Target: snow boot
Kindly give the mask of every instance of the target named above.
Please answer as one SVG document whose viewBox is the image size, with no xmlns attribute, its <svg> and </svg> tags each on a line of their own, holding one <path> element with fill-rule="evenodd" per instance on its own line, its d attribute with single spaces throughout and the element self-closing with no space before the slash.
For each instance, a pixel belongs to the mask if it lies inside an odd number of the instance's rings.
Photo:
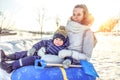
<svg viewBox="0 0 120 80">
<path fill-rule="evenodd" d="M 23 51 L 19 52 L 16 52 L 12 54 L 7 55 L 7 59 L 10 60 L 8 59 L 13 60 L 17 60 L 23 58 L 27 56 L 27 51 Z"/>
<path fill-rule="evenodd" d="M 3 50 L 0 50 L 0 60 L 1 58 L 0 62 L 4 62 L 7 58 Z"/>
<path fill-rule="evenodd" d="M 15 60 L 16 59 L 15 54 L 13 54 L 5 55 L 5 52 L 2 50 L 0 50 L 0 56 L 1 54 L 0 58 L 1 56 L 1 62 L 12 60 Z"/>
<path fill-rule="evenodd" d="M 11 73 L 13 71 L 12 66 L 12 64 L 11 63 L 1 62 L 0 65 L 0 67 L 8 73 Z"/>
<path fill-rule="evenodd" d="M 15 54 L 10 54 L 6 56 L 7 58 L 7 60 L 16 60 L 16 58 Z"/>
<path fill-rule="evenodd" d="M 17 60 L 21 58 L 23 58 L 27 56 L 27 51 L 16 52 L 12 54 L 6 55 L 5 56 L 5 52 L 2 50 L 0 50 L 0 55 L 1 59 L 0 57 L 1 61 L 1 62 L 13 60 Z"/>
</svg>

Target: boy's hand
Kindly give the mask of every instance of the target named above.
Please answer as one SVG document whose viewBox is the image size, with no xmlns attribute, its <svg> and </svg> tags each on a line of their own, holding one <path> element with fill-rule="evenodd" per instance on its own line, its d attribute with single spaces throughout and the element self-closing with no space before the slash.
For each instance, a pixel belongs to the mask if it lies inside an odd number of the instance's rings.
<svg viewBox="0 0 120 80">
<path fill-rule="evenodd" d="M 29 51 L 28 49 L 27 56 L 33 56 L 34 52 L 35 54 L 36 49 L 35 48 L 31 48 Z"/>
<path fill-rule="evenodd" d="M 44 56 L 46 51 L 44 47 L 40 47 L 42 48 L 38 50 L 38 56 L 42 56 L 40 57 Z"/>
<path fill-rule="evenodd" d="M 71 61 L 68 59 L 67 59 L 63 61 L 63 67 L 65 68 L 69 68 L 70 64 L 71 66 Z"/>
</svg>

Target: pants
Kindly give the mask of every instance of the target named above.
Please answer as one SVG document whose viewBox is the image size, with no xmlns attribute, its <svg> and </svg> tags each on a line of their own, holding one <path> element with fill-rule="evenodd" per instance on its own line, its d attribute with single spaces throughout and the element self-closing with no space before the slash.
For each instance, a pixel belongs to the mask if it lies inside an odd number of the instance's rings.
<svg viewBox="0 0 120 80">
<path fill-rule="evenodd" d="M 12 63 L 12 69 L 14 70 L 24 66 L 34 65 L 34 63 L 36 59 L 40 59 L 40 57 L 38 56 L 28 56 L 23 58 L 22 58 L 18 60 L 16 60 L 13 62 Z"/>
<path fill-rule="evenodd" d="M 13 60 L 16 60 L 11 63 L 12 65 L 12 69 L 14 70 L 24 66 L 33 65 L 34 65 L 34 63 L 36 59 L 40 59 L 41 57 L 36 55 L 34 56 L 27 56 L 27 51 L 23 51 L 19 52 L 15 52 L 14 54 L 11 54 L 15 56 L 15 59 Z"/>
</svg>

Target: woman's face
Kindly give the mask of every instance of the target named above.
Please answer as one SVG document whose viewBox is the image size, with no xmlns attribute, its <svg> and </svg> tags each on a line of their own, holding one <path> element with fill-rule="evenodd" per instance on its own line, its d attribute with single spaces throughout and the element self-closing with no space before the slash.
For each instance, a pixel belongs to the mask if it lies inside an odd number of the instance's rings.
<svg viewBox="0 0 120 80">
<path fill-rule="evenodd" d="M 84 12 L 83 8 L 74 8 L 72 17 L 71 17 L 73 21 L 80 23 L 81 23 L 82 19 L 83 21 L 84 15 L 84 14 L 83 10 Z"/>
</svg>

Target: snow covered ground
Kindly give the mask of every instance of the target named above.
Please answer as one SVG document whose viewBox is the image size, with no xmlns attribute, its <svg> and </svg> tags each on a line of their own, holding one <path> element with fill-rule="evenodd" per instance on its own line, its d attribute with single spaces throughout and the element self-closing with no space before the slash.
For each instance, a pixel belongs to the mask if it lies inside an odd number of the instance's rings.
<svg viewBox="0 0 120 80">
<path fill-rule="evenodd" d="M 12 36 L 4 36 L 0 37 L 0 49 L 3 49 L 4 50 L 6 54 L 10 54 L 15 52 L 18 51 L 27 50 L 31 48 L 32 46 L 32 45 L 41 40 L 41 37 L 40 35 L 35 36 L 27 35 L 21 36 L 16 35 Z M 0 69 L 0 80 L 10 80 L 10 76 L 11 74 L 6 73 L 4 70 Z M 47 39 L 51 37 L 51 35 L 45 35 L 41 36 L 43 37 L 42 39 Z"/>
<path fill-rule="evenodd" d="M 100 80 L 120 80 L 120 36 L 116 36 L 111 34 L 110 35 L 96 34 L 96 36 L 98 40 L 98 42 L 95 48 L 94 47 L 93 55 L 91 61 L 94 65 L 100 77 Z"/>
<path fill-rule="evenodd" d="M 95 67 L 95 68 L 97 71 L 100 77 L 98 80 L 120 80 L 120 36 L 110 35 L 112 34 L 108 35 L 105 35 L 97 33 L 96 35 L 98 42 L 95 48 L 94 49 L 93 54 L 91 60 L 91 61 Z M 16 50 L 22 50 L 30 48 L 32 44 L 36 42 L 37 41 L 30 40 L 26 40 L 26 44 L 24 41 L 20 40 L 21 41 L 17 40 L 20 42 L 21 42 L 21 43 L 14 45 L 17 46 Z M 3 37 L 5 38 L 1 38 L 1 42 L 3 45 L 3 42 L 5 47 L 6 45 L 6 53 L 9 52 L 7 53 L 11 52 L 15 52 L 11 49 L 13 49 L 13 46 L 4 43 L 4 39 L 8 41 L 10 40 L 10 39 Z M 10 80 L 10 75 L 12 74 L 7 74 L 6 72 L 1 69 L 0 70 L 0 80 Z M 25 39 L 22 37 L 17 37 L 17 39 Z M 8 49 L 9 46 L 11 50 Z M 0 46 L 0 48 L 2 48 L 1 45 Z M 13 39 L 13 37 L 10 38 Z M 26 36 L 25 38 L 27 38 Z M 24 43 L 24 47 L 23 45 Z M 14 48 L 15 50 L 15 47 Z"/>
</svg>

